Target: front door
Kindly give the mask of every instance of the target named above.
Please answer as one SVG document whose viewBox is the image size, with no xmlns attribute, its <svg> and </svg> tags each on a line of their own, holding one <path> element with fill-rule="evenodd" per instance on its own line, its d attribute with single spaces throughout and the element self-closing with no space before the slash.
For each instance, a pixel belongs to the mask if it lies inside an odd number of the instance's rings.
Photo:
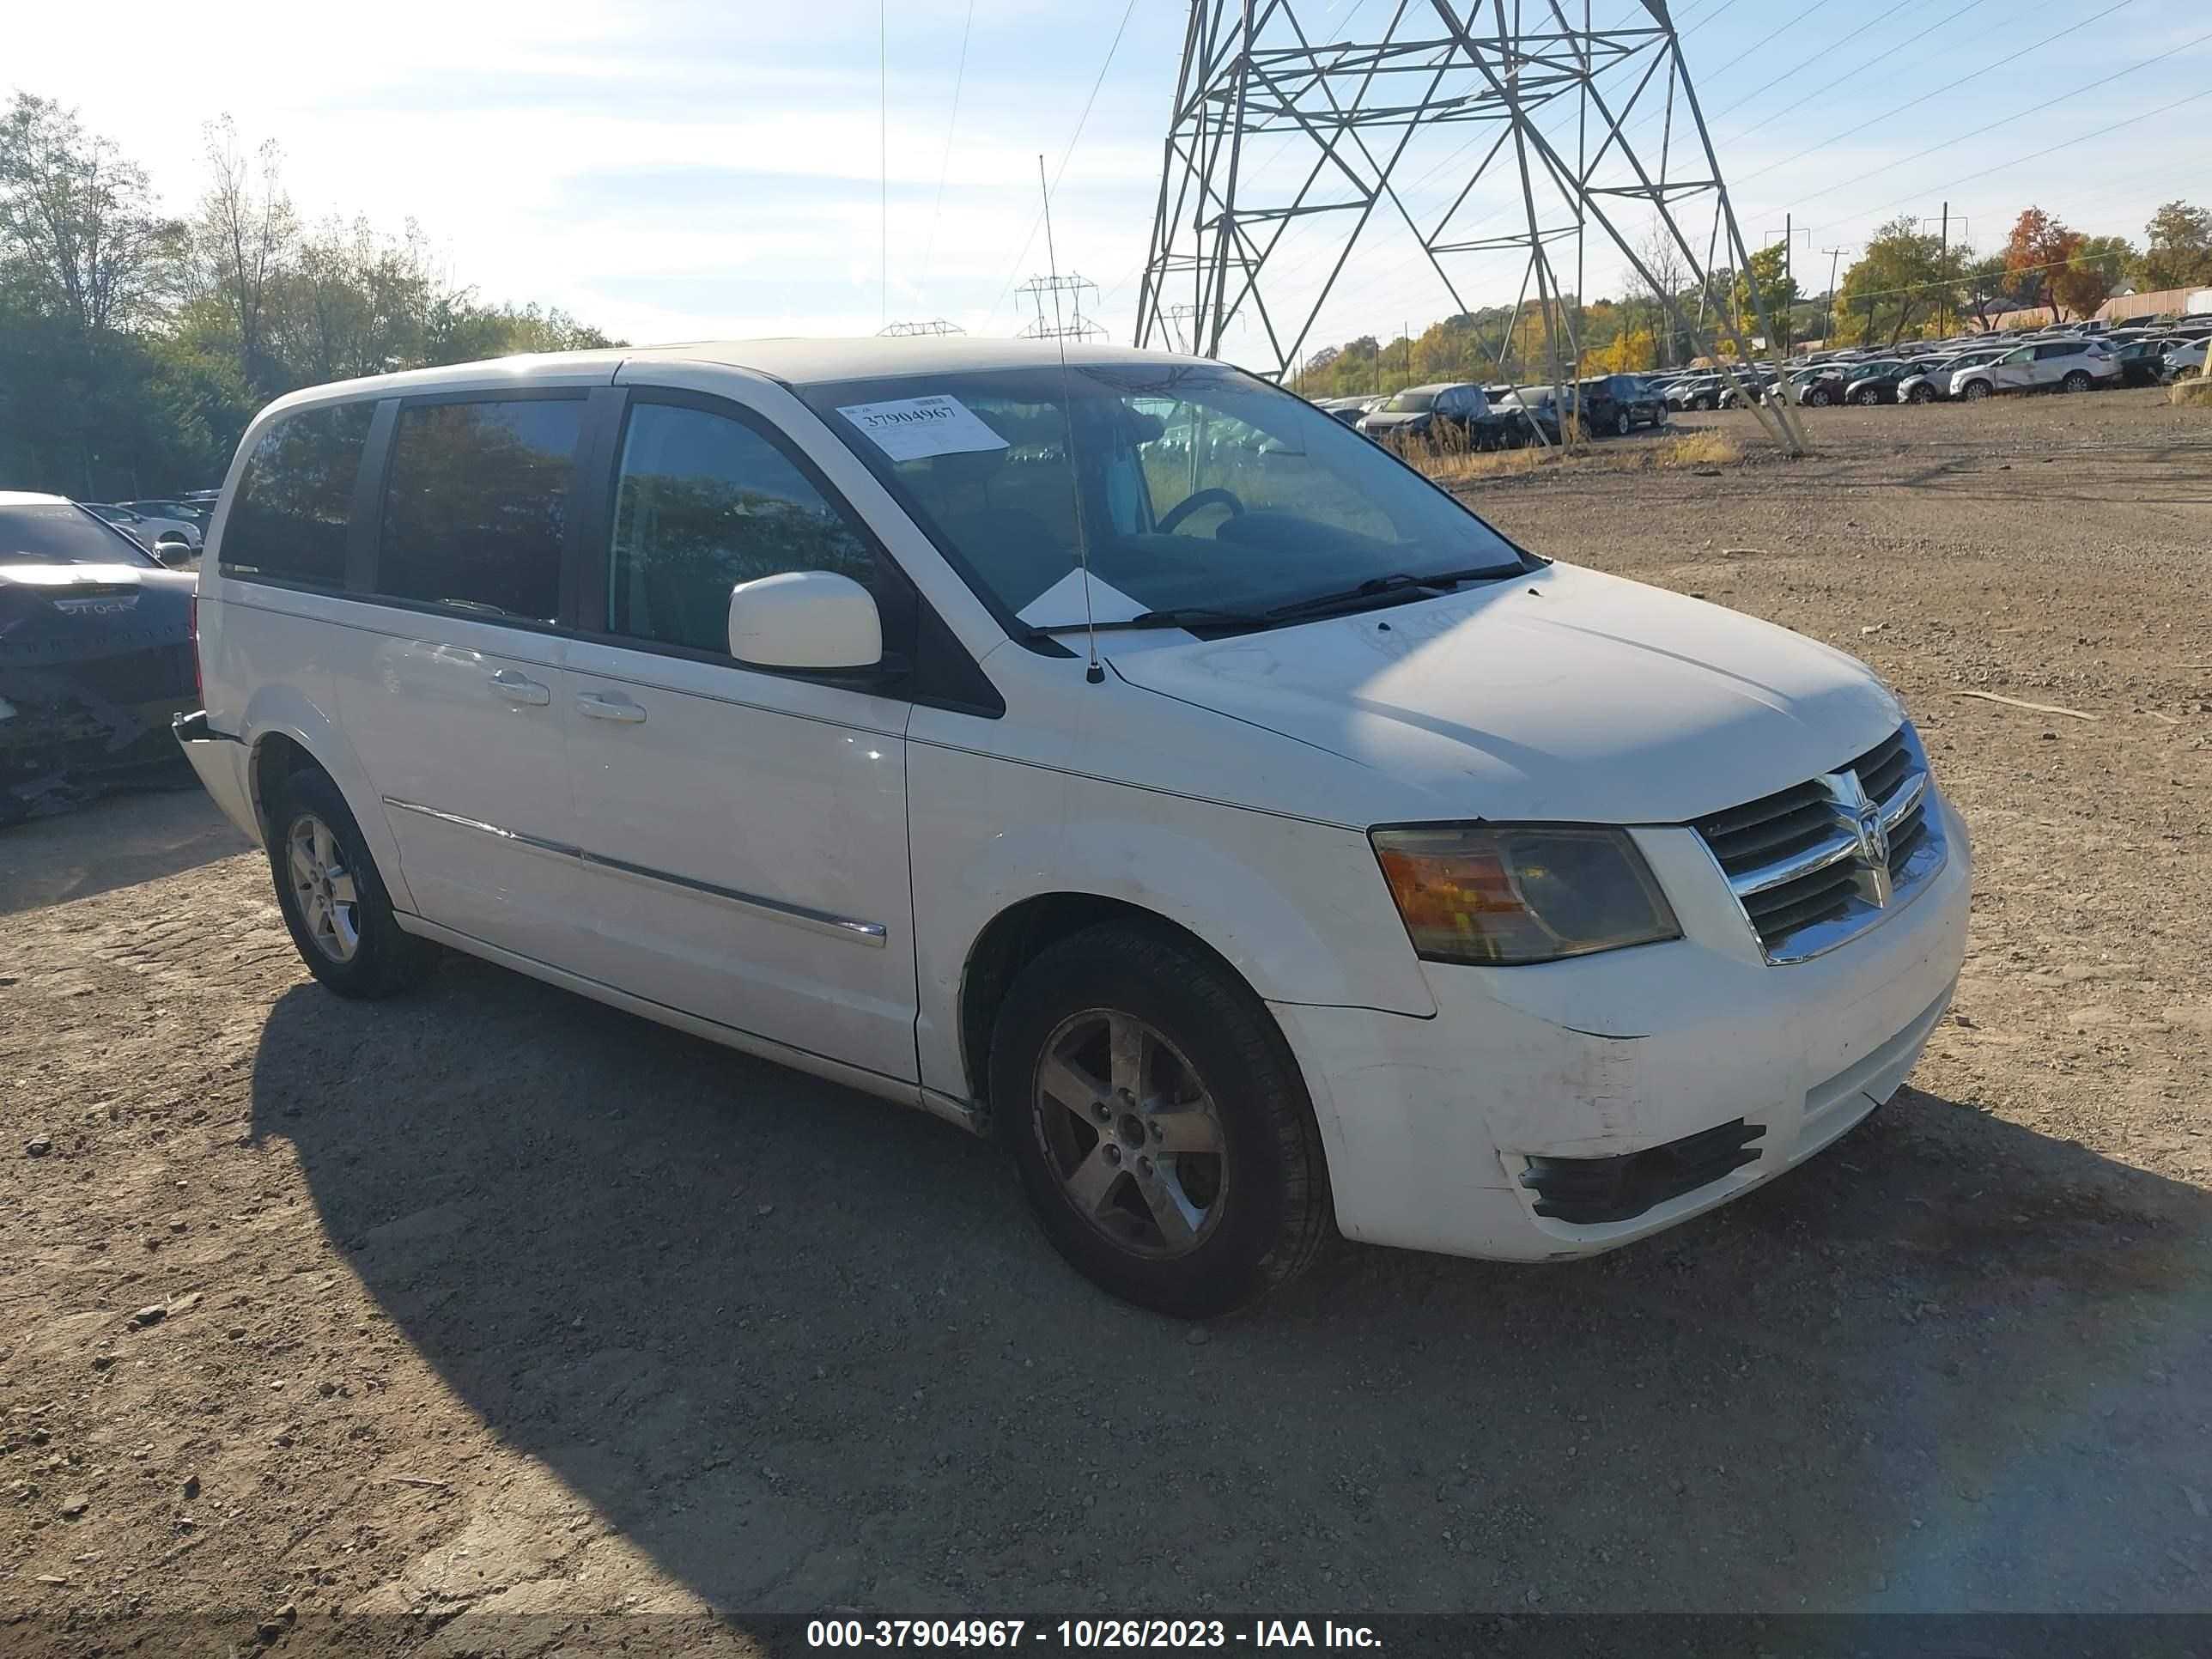
<svg viewBox="0 0 2212 1659">
<path fill-rule="evenodd" d="M 603 557 L 587 562 L 584 637 L 569 644 L 568 756 L 590 975 L 670 1007 L 891 1078 L 915 1079 L 915 982 L 906 821 L 905 702 L 860 685 L 738 666 L 727 653 L 727 602 L 734 585 L 787 570 L 833 570 L 883 592 L 896 578 L 860 521 L 759 411 L 718 398 L 642 390 L 634 394 L 617 447 L 619 464 Z"/>
</svg>

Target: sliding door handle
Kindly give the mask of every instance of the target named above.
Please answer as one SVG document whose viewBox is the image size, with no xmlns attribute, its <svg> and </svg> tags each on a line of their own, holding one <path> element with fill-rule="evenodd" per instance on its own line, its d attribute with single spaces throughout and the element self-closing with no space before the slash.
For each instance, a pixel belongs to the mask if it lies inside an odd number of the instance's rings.
<svg viewBox="0 0 2212 1659">
<path fill-rule="evenodd" d="M 579 695 L 577 701 L 579 710 L 585 717 L 624 723 L 643 723 L 647 718 L 646 708 L 626 697 L 586 692 Z"/>
<path fill-rule="evenodd" d="M 501 670 L 489 676 L 489 684 L 497 694 L 516 703 L 536 706 L 550 704 L 551 695 L 550 688 L 514 671 Z"/>
</svg>

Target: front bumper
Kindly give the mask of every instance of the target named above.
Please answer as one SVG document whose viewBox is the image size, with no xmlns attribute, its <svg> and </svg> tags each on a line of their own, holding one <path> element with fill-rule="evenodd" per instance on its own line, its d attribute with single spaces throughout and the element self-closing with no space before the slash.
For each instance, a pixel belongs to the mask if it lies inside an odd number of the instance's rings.
<svg viewBox="0 0 2212 1659">
<path fill-rule="evenodd" d="M 1864 934 L 1813 961 L 1768 966 L 1725 891 L 1707 901 L 1711 870 L 1688 830 L 1638 831 L 1638 841 L 1676 904 L 1686 937 L 1676 941 L 1537 967 L 1490 969 L 1424 964 L 1440 1012 L 1431 1020 L 1352 1009 L 1275 1005 L 1274 1011 L 1307 1079 L 1323 1132 L 1340 1229 L 1355 1240 L 1468 1255 L 1528 1261 L 1595 1253 L 1657 1231 L 1732 1198 L 1810 1157 L 1848 1131 L 1900 1086 L 1949 1002 L 1964 956 L 1971 872 L 1965 828 L 1942 801 L 1949 860 L 1913 897 Z M 1741 1121 L 1734 1143 L 1752 1156 L 1626 1218 L 1583 1223 L 1540 1212 L 1547 1170 L 1566 1160 L 1615 1158 L 1717 1133 Z"/>
</svg>

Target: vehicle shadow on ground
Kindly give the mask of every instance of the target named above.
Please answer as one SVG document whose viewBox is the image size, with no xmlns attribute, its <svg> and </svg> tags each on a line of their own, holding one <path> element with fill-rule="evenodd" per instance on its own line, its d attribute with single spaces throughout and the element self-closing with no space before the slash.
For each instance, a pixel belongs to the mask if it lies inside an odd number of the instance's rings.
<svg viewBox="0 0 2212 1659">
<path fill-rule="evenodd" d="M 0 917 L 153 881 L 251 849 L 252 846 L 222 815 L 196 781 L 186 776 L 175 787 L 107 796 L 68 811 L 0 829 Z"/>
<path fill-rule="evenodd" d="M 1711 1217 L 1610 1257 L 1522 1268 L 1346 1247 L 1277 1300 L 1203 1333 L 1113 1303 L 1062 1267 L 1030 1224 L 1002 1155 L 947 1127 L 469 961 L 452 959 L 422 994 L 365 1006 L 299 986 L 272 1007 L 254 1062 L 253 1133 L 292 1143 L 332 1243 L 403 1334 L 501 1441 L 539 1461 L 672 1577 L 726 1612 L 1299 1609 L 2191 1607 L 2202 1582 L 2140 1541 L 2191 1529 L 2206 1405 L 2206 1196 L 1943 1099 L 1910 1091 L 1827 1155 Z"/>
</svg>

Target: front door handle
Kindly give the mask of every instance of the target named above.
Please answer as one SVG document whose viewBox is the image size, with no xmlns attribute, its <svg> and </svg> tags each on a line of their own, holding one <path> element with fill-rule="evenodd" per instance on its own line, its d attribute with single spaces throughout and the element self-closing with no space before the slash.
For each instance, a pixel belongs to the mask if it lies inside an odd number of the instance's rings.
<svg viewBox="0 0 2212 1659">
<path fill-rule="evenodd" d="M 514 702 L 535 706 L 543 706 L 550 703 L 551 695 L 550 688 L 514 671 L 501 670 L 490 675 L 489 683 L 496 692 Z"/>
<path fill-rule="evenodd" d="M 625 723 L 643 723 L 647 719 L 647 709 L 629 698 L 587 692 L 578 695 L 578 708 L 586 717 Z"/>
</svg>

